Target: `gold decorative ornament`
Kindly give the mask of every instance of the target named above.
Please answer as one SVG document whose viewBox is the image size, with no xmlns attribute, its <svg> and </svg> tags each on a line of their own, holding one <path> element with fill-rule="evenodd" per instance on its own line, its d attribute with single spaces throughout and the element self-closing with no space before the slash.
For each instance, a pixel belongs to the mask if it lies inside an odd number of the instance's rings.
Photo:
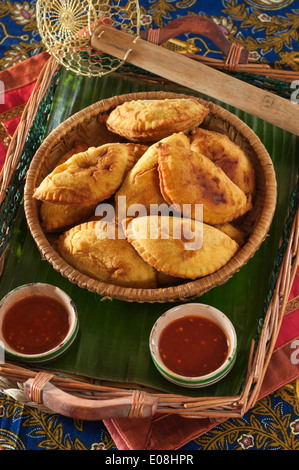
<svg viewBox="0 0 299 470">
<path fill-rule="evenodd" d="M 119 59 L 103 53 L 92 48 L 90 40 L 95 28 L 101 24 L 105 24 L 128 33 L 139 35 L 140 19 L 139 0 L 37 0 L 36 6 L 37 26 L 46 50 L 63 66 L 79 75 L 92 76 L 100 76 L 115 71 L 124 63 L 125 58 Z"/>
</svg>

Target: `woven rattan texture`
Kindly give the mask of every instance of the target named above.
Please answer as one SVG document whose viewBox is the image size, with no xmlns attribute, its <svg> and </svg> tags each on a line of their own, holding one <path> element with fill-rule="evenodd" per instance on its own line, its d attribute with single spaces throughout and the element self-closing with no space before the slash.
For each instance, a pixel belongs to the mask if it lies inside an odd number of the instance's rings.
<svg viewBox="0 0 299 470">
<path fill-rule="evenodd" d="M 12 175 L 9 186 L 6 190 L 6 193 L 0 207 L 0 258 L 6 249 L 14 228 L 14 222 L 19 208 L 23 198 L 23 193 L 25 182 L 25 177 L 31 161 L 34 154 L 42 142 L 48 116 L 51 110 L 51 106 L 54 94 L 58 81 L 58 73 L 53 76 L 50 86 L 46 95 L 42 101 L 37 112 L 32 126 L 27 136 L 20 159 L 17 166 Z"/>
<path fill-rule="evenodd" d="M 101 295 L 122 300 L 144 302 L 163 302 L 191 298 L 207 291 L 213 287 L 224 283 L 245 264 L 253 255 L 267 235 L 274 212 L 276 203 L 276 180 L 272 162 L 265 148 L 257 137 L 248 126 L 235 116 L 217 105 L 213 105 L 213 111 L 205 121 L 204 126 L 210 129 L 224 132 L 244 149 L 251 159 L 255 168 L 257 185 L 254 206 L 242 226 L 249 234 L 248 242 L 222 269 L 207 277 L 173 287 L 153 289 L 141 289 L 125 288 L 97 281 L 86 276 L 73 269 L 59 257 L 51 245 L 51 241 L 47 239 L 40 225 L 37 204 L 32 198 L 32 192 L 55 164 L 60 155 L 64 153 L 72 141 L 84 134 L 90 145 L 100 145 L 107 141 L 107 131 L 104 123 L 101 128 L 98 118 L 98 113 L 106 113 L 122 102 L 132 99 L 147 98 L 153 99 L 169 97 L 180 97 L 184 95 L 155 92 L 130 94 L 101 101 L 83 110 L 70 118 L 55 129 L 46 139 L 36 154 L 28 171 L 25 192 L 25 211 L 29 228 L 42 254 L 53 266 L 57 270 L 71 281 Z"/>
</svg>

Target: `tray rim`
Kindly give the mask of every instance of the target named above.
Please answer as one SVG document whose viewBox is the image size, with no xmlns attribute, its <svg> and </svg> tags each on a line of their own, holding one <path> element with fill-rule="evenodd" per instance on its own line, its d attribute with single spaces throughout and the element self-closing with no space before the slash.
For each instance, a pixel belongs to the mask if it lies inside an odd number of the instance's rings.
<svg viewBox="0 0 299 470">
<path fill-rule="evenodd" d="M 248 370 L 245 387 L 240 395 L 232 397 L 226 397 L 225 401 L 217 397 L 191 398 L 162 393 L 154 396 L 158 402 L 156 410 L 162 412 L 180 414 L 187 417 L 220 419 L 234 417 L 240 417 L 255 404 L 277 337 L 288 297 L 296 272 L 298 261 L 299 211 L 297 210 L 293 221 L 291 234 L 288 245 L 279 273 L 275 288 L 265 317 L 262 332 L 257 347 L 252 343 L 248 366 Z M 51 382 L 60 388 L 71 392 L 75 389 L 79 390 L 85 395 L 86 390 L 90 391 L 101 396 L 106 393 L 107 403 L 120 397 L 129 395 L 132 409 L 136 410 L 136 391 L 87 383 L 69 378 L 62 378 L 52 373 Z M 33 91 L 26 108 L 23 113 L 22 120 L 26 122 L 28 133 L 41 100 L 45 93 L 57 66 L 50 57 L 41 73 L 39 81 L 43 86 L 44 93 L 37 94 L 38 90 Z M 0 368 L 0 375 L 9 379 L 24 383 L 38 375 L 41 370 L 35 371 L 27 370 L 12 364 L 2 364 Z M 13 137 L 8 150 L 8 156 L 18 148 L 20 156 L 24 141 L 23 127 L 19 127 Z M 142 411 L 142 403 L 137 399 L 138 408 Z M 110 417 L 115 418 L 117 414 L 112 413 Z M 50 413 L 56 409 L 49 408 Z M 36 402 L 33 406 L 40 406 Z M 128 416 L 132 415 L 129 410 Z M 138 417 L 143 415 L 139 412 Z"/>
</svg>

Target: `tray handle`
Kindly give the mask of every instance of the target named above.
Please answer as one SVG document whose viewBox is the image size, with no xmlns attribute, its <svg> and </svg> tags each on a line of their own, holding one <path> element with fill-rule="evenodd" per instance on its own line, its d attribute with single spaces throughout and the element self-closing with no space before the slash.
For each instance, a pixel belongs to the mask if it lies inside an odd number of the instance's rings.
<svg viewBox="0 0 299 470">
<path fill-rule="evenodd" d="M 144 418 L 153 416 L 157 409 L 158 403 L 158 399 L 150 395 L 143 391 L 133 390 L 132 394 L 124 397 L 101 400 L 97 400 L 82 398 L 72 395 L 61 390 L 55 386 L 50 381 L 54 375 L 46 372 L 38 372 L 36 376 L 27 380 L 24 384 L 24 393 L 27 398 L 38 404 L 42 404 L 54 412 L 70 418 L 95 421 L 98 420 L 121 417 L 126 418 Z"/>
<path fill-rule="evenodd" d="M 249 50 L 248 50 L 229 40 L 221 29 L 213 20 L 197 15 L 188 15 L 188 16 L 178 18 L 167 23 L 163 28 L 151 29 L 139 32 L 141 38 L 150 42 L 160 45 L 177 36 L 188 33 L 202 35 L 210 39 L 227 58 L 232 61 L 232 55 L 235 56 L 234 61 L 241 64 L 247 64 L 249 57 Z M 236 48 L 237 52 L 234 51 Z"/>
</svg>

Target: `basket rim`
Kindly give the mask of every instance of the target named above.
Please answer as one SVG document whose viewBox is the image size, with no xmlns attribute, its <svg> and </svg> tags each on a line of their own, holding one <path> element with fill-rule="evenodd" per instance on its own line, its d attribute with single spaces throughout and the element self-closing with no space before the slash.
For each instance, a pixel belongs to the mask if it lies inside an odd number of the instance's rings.
<svg viewBox="0 0 299 470">
<path fill-rule="evenodd" d="M 170 302 L 190 299 L 198 296 L 211 289 L 224 283 L 245 265 L 255 253 L 266 238 L 275 212 L 277 197 L 277 185 L 274 167 L 270 156 L 259 138 L 247 124 L 229 111 L 216 104 L 210 102 L 196 96 L 178 93 L 160 91 L 122 94 L 101 100 L 77 112 L 58 125 L 45 139 L 33 157 L 27 173 L 24 191 L 24 209 L 29 229 L 43 257 L 51 263 L 53 267 L 72 282 L 83 288 L 107 298 L 137 302 Z M 87 119 L 93 118 L 125 101 L 136 99 L 187 98 L 193 98 L 202 103 L 211 107 L 211 113 L 236 128 L 238 132 L 247 141 L 258 157 L 265 176 L 265 202 L 258 221 L 246 243 L 224 267 L 208 276 L 187 282 L 178 286 L 161 287 L 148 289 L 121 287 L 93 279 L 75 269 L 64 261 L 49 242 L 38 221 L 37 202 L 32 199 L 35 175 L 39 170 L 43 162 L 42 156 L 50 151 L 52 147 L 62 135 L 65 135 L 76 126 Z"/>
</svg>

